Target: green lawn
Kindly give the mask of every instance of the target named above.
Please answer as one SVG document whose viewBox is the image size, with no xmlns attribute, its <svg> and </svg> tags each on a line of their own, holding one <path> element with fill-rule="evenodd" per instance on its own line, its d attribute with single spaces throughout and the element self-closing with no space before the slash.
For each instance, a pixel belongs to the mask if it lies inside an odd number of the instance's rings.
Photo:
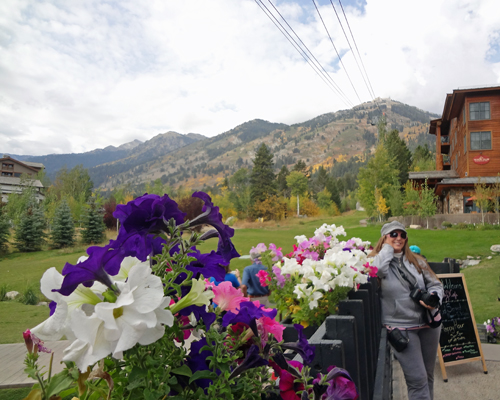
<svg viewBox="0 0 500 400">
<path fill-rule="evenodd" d="M 491 254 L 489 249 L 491 245 L 500 243 L 500 231 L 434 230 L 409 230 L 409 243 L 418 245 L 429 261 L 442 261 L 444 257 L 464 258 L 468 255 L 475 256 L 482 256 L 483 260 L 478 266 L 467 268 L 464 272 L 469 290 L 476 321 L 480 323 L 489 318 L 500 315 L 500 302 L 496 300 L 500 293 L 500 256 L 493 256 L 493 260 L 485 260 L 484 257 Z M 352 212 L 339 217 L 323 219 L 319 218 L 297 219 L 293 218 L 283 222 L 271 223 L 267 222 L 256 228 L 235 229 L 234 244 L 241 255 L 248 255 L 250 248 L 260 242 L 273 243 L 282 248 L 284 253 L 290 252 L 295 241 L 293 236 L 300 235 L 312 236 L 315 229 L 325 223 L 343 225 L 347 232 L 346 240 L 354 236 L 375 244 L 380 235 L 380 226 L 360 227 L 359 221 L 367 217 L 365 212 Z M 50 267 L 56 267 L 60 272 L 66 262 L 75 263 L 78 257 L 85 254 L 83 246 L 69 250 L 53 250 L 30 253 L 13 253 L 0 260 L 0 285 L 7 284 L 10 290 L 22 292 L 29 283 L 38 285 L 43 272 Z M 48 307 L 26 306 L 14 301 L 0 302 L 0 343 L 22 342 L 22 332 L 26 329 L 33 327 L 48 316 Z M 234 259 L 231 264 L 232 269 L 241 269 L 250 264 L 249 259 Z M 213 239 L 199 247 L 204 252 L 216 248 L 217 240 Z"/>
</svg>

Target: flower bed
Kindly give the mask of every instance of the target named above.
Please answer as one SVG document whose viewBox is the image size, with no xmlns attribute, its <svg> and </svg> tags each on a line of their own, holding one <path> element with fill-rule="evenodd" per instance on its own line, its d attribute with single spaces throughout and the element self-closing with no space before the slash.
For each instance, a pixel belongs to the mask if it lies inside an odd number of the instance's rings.
<svg viewBox="0 0 500 400">
<path fill-rule="evenodd" d="M 327 375 L 309 376 L 309 365 L 314 357 L 314 348 L 308 344 L 300 325 L 296 325 L 298 340 L 293 343 L 282 343 L 283 327 L 275 319 L 278 310 L 265 308 L 257 301 L 250 301 L 227 281 L 213 287 L 207 279 L 223 280 L 226 266 L 238 254 L 231 241 L 234 231 L 223 223 L 218 209 L 204 192 L 192 194 L 205 202 L 202 214 L 191 221 L 184 221 L 184 214 L 168 196 L 144 195 L 125 205 L 118 206 L 114 216 L 120 220 L 121 226 L 117 239 L 102 247 L 90 247 L 76 265 L 66 264 L 61 275 L 54 267 L 46 271 L 41 280 L 42 293 L 51 300 L 49 319 L 24 334 L 28 352 L 25 362 L 27 375 L 38 381 L 27 399 L 109 399 L 142 398 L 147 400 L 164 399 L 261 399 L 282 398 L 286 400 L 315 399 L 357 399 L 357 391 L 347 372 L 334 366 Z M 64 336 L 71 340 L 71 344 L 64 352 L 65 370 L 53 376 L 38 365 L 38 352 L 48 351 L 41 340 L 58 340 Z M 213 237 L 218 239 L 218 250 L 203 255 L 196 248 L 199 242 Z M 285 360 L 283 350 L 291 350 L 302 356 L 303 365 Z M 211 225 L 214 229 L 200 236 L 193 229 L 202 224 Z"/>
</svg>

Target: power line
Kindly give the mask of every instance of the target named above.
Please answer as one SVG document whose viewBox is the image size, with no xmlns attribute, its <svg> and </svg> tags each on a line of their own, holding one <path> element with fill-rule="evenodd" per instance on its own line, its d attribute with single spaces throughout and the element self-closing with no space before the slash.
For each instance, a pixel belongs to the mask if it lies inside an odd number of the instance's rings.
<svg viewBox="0 0 500 400">
<path fill-rule="evenodd" d="M 366 87 L 367 87 L 369 95 L 374 99 L 374 96 L 361 69 L 360 65 L 354 51 L 353 50 L 350 42 L 343 25 L 337 12 L 335 8 L 332 0 L 330 0 L 330 2 L 337 18 L 350 49 L 362 77 Z M 345 18 L 345 13 L 344 16 Z"/>
<path fill-rule="evenodd" d="M 307 47 L 304 45 L 309 52 L 319 65 L 319 67 L 311 60 L 306 51 L 301 48 L 301 47 L 274 15 L 261 0 L 254 0 L 257 4 L 271 21 L 299 53 L 304 59 L 333 92 L 340 96 L 343 102 L 347 104 L 347 106 L 352 106 L 352 104 L 347 97 L 335 83 L 331 77 L 320 70 L 320 68 L 324 69 L 321 65 L 315 58 Z M 303 43 L 295 32 L 294 33 L 302 44 Z M 286 21 L 280 14 L 281 18 Z M 271 1 L 268 2 L 272 5 Z"/>
<path fill-rule="evenodd" d="M 316 4 L 315 0 L 312 0 L 313 3 L 321 20 L 330 40 L 339 60 L 342 66 L 355 93 L 360 103 L 362 103 L 362 102 L 354 86 L 346 68 L 343 63 L 341 58 L 335 46 L 328 30 L 326 26 L 319 10 Z"/>
<path fill-rule="evenodd" d="M 350 33 L 356 49 L 359 59 L 361 63 L 369 85 L 373 99 L 375 100 L 376 96 L 367 73 L 363 62 L 353 34 L 342 4 L 340 0 L 338 0 L 342 10 L 345 19 Z M 332 6 L 333 8 L 333 4 L 332 2 Z"/>
<path fill-rule="evenodd" d="M 353 104 L 347 97 L 340 87 L 335 83 L 333 79 L 330 75 L 316 58 L 313 54 L 309 49 L 305 43 L 301 40 L 299 36 L 290 25 L 279 11 L 270 0 L 268 0 L 274 9 L 294 34 L 297 38 L 307 50 L 315 61 L 322 69 L 327 76 L 328 76 L 330 80 L 336 87 L 341 94 L 347 99 L 349 104 L 352 106 Z"/>
</svg>

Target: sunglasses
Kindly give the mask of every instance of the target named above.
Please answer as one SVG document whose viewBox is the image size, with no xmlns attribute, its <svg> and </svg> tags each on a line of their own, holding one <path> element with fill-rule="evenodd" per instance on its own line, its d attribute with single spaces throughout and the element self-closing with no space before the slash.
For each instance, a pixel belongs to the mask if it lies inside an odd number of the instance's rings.
<svg viewBox="0 0 500 400">
<path fill-rule="evenodd" d="M 405 232 L 401 232 L 393 231 L 389 233 L 389 236 L 392 238 L 397 238 L 399 235 L 403 240 L 407 238 L 407 233 Z"/>
</svg>

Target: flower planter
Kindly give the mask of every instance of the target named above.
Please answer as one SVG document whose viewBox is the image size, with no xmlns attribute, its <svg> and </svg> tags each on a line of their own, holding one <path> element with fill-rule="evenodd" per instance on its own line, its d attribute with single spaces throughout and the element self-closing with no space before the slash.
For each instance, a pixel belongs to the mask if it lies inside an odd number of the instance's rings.
<svg viewBox="0 0 500 400">
<path fill-rule="evenodd" d="M 291 319 L 286 320 L 281 322 L 281 325 L 285 326 L 285 330 L 283 332 L 283 339 L 285 343 L 292 342 L 296 342 L 298 339 L 298 334 Z M 315 325 L 307 326 L 303 331 L 304 335 L 309 339 L 316 331 L 319 327 Z"/>
</svg>

